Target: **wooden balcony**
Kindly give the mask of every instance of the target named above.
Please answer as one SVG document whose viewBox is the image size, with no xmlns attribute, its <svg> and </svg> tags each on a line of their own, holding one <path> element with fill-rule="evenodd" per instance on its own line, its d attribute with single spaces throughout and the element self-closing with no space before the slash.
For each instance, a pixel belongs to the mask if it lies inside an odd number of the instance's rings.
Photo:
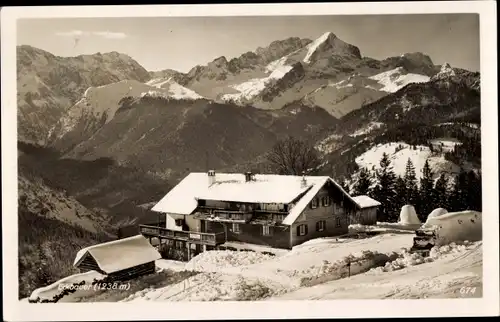
<svg viewBox="0 0 500 322">
<path fill-rule="evenodd" d="M 183 241 L 195 244 L 215 246 L 221 244 L 223 244 L 226 240 L 224 232 L 218 233 L 207 233 L 188 231 L 180 231 L 168 229 L 161 227 L 145 225 L 140 225 L 140 233 L 147 237 L 156 237 L 162 239 L 167 239 L 174 240 Z"/>
<path fill-rule="evenodd" d="M 260 210 L 245 211 L 237 210 L 230 210 L 219 208 L 215 208 L 202 206 L 197 208 L 199 210 L 195 212 L 194 217 L 195 219 L 208 220 L 217 222 L 234 223 L 249 223 L 256 220 L 263 220 L 271 222 L 281 223 L 288 214 L 288 212 L 284 211 Z"/>
</svg>

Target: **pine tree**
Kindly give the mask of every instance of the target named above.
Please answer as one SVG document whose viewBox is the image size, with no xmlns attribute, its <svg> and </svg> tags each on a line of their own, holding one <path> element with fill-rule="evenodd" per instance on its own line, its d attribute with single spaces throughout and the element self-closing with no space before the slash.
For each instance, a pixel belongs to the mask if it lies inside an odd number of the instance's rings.
<svg viewBox="0 0 500 322">
<path fill-rule="evenodd" d="M 479 211 L 482 211 L 482 189 L 481 184 L 482 182 L 480 173 L 476 175 L 476 173 L 472 170 L 467 173 L 467 198 L 468 209 Z"/>
<path fill-rule="evenodd" d="M 381 203 L 381 206 L 379 206 L 379 212 L 384 218 L 388 218 L 392 214 L 395 212 L 394 206 L 395 196 L 394 186 L 396 177 L 391 165 L 391 162 L 388 155 L 384 152 L 382 158 L 380 161 L 380 169 L 377 170 L 375 174 L 376 180 L 376 185 L 373 191 L 373 197 Z"/>
<path fill-rule="evenodd" d="M 406 166 L 404 178 L 406 188 L 406 192 L 404 200 L 406 204 L 409 204 L 415 206 L 418 201 L 418 191 L 416 175 L 415 170 L 413 163 L 409 157 Z"/>
<path fill-rule="evenodd" d="M 450 199 L 450 206 L 453 211 L 460 211 L 468 209 L 468 194 L 467 173 L 462 169 L 461 169 L 455 180 L 451 194 Z"/>
<path fill-rule="evenodd" d="M 395 181 L 395 196 L 394 209 L 396 210 L 394 214 L 391 219 L 393 220 L 391 221 L 397 221 L 399 214 L 398 210 L 400 210 L 406 203 L 406 194 L 407 196 L 406 188 L 406 184 L 404 180 L 401 176 L 398 176 Z"/>
<path fill-rule="evenodd" d="M 340 182 L 340 186 L 349 194 L 350 193 L 350 189 L 348 184 L 347 183 L 346 179 L 345 178 Z"/>
<path fill-rule="evenodd" d="M 371 177 L 369 171 L 365 168 L 361 168 L 359 173 L 358 175 L 358 179 L 353 188 L 353 194 L 356 195 L 365 195 L 369 193 L 371 185 Z"/>
<path fill-rule="evenodd" d="M 420 180 L 420 186 L 419 197 L 420 199 L 419 208 L 417 212 L 420 216 L 420 221 L 425 221 L 428 214 L 434 209 L 435 195 L 433 179 L 433 173 L 429 165 L 428 160 L 424 163 L 422 178 Z"/>
<path fill-rule="evenodd" d="M 440 208 L 449 209 L 449 196 L 448 181 L 444 173 L 442 173 L 438 179 L 435 184 L 434 191 L 434 207 L 436 208 Z"/>
</svg>

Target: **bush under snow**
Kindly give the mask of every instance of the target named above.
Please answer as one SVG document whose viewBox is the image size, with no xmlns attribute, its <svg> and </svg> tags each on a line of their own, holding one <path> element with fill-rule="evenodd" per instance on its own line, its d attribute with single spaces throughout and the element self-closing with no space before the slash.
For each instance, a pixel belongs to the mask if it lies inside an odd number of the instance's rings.
<svg viewBox="0 0 500 322">
<path fill-rule="evenodd" d="M 401 252 L 391 254 L 392 261 L 385 262 L 385 266 L 372 269 L 371 272 L 388 272 L 402 269 L 406 267 L 419 265 L 425 263 L 437 260 L 449 254 L 459 254 L 477 247 L 477 243 L 472 243 L 468 241 L 464 241 L 462 244 L 453 243 L 442 246 L 436 246 L 431 249 L 428 257 L 423 257 L 421 253 L 411 253 L 404 247 Z"/>
<path fill-rule="evenodd" d="M 390 259 L 387 255 L 376 252 L 368 251 L 361 251 L 363 252 L 351 254 L 335 262 L 331 263 L 327 260 L 323 260 L 323 264 L 320 266 L 312 266 L 308 269 L 297 272 L 304 276 L 301 280 L 301 286 L 310 286 L 359 274 L 369 271 L 371 268 L 380 266 L 390 260 Z"/>
</svg>

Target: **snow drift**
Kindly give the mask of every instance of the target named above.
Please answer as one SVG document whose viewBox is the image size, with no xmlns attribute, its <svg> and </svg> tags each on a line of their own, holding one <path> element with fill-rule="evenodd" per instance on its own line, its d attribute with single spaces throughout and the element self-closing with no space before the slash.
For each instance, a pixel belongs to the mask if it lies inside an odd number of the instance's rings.
<svg viewBox="0 0 500 322">
<path fill-rule="evenodd" d="M 459 212 L 448 213 L 434 218 L 433 221 L 436 228 L 436 245 L 445 245 L 453 242 L 468 241 L 478 241 L 482 239 L 482 216 L 481 212 L 473 211 L 463 211 Z"/>
<path fill-rule="evenodd" d="M 398 223 L 402 224 L 403 225 L 421 225 L 421 223 L 416 213 L 415 208 L 411 205 L 406 205 L 402 207 L 399 218 Z"/>
<path fill-rule="evenodd" d="M 66 288 L 71 288 L 75 284 L 86 282 L 83 286 L 78 287 L 76 292 L 68 295 L 62 298 L 61 302 L 72 302 L 74 298 L 82 297 L 86 295 L 92 294 L 95 292 L 91 285 L 94 280 L 101 280 L 106 277 L 96 271 L 90 271 L 88 272 L 71 275 L 57 281 L 47 286 L 39 288 L 33 291 L 29 298 L 31 300 L 44 299 L 48 300 L 52 300 L 54 296 L 60 294 Z"/>
<path fill-rule="evenodd" d="M 424 228 L 430 227 L 435 224 L 435 219 L 440 216 L 447 214 L 448 212 L 446 209 L 442 208 L 436 208 L 429 214 L 424 225 L 421 227 Z"/>
</svg>

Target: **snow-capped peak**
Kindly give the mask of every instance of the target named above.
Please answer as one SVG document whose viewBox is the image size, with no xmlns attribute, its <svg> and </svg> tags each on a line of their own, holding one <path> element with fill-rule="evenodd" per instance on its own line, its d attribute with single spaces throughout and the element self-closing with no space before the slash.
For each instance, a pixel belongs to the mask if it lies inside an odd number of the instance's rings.
<svg viewBox="0 0 500 322">
<path fill-rule="evenodd" d="M 453 69 L 450 65 L 450 64 L 445 62 L 441 67 L 440 71 L 435 77 L 437 78 L 453 76 L 455 75 L 455 71 Z"/>
<path fill-rule="evenodd" d="M 326 32 L 314 41 L 308 45 L 308 51 L 303 61 L 306 63 L 310 63 L 310 60 L 312 56 L 319 46 L 326 41 L 331 37 L 335 37 L 335 35 L 331 32 Z"/>
</svg>

